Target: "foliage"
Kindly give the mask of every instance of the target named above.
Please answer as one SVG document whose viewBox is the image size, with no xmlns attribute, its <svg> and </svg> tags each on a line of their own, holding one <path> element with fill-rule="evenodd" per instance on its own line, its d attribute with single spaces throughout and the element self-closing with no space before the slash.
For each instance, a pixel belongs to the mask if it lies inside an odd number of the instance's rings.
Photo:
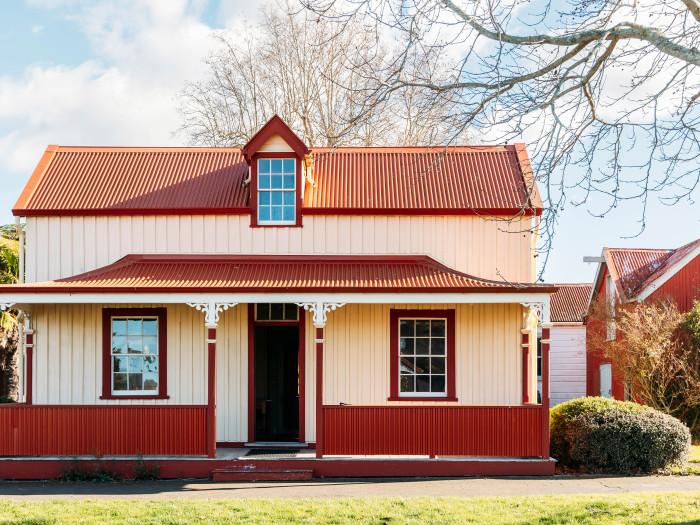
<svg viewBox="0 0 700 525">
<path fill-rule="evenodd" d="M 487 525 L 508 523 L 519 524 L 586 524 L 625 525 L 641 523 L 652 525 L 675 523 L 694 523 L 700 514 L 698 503 L 700 492 L 664 493 L 637 493 L 594 495 L 565 495 L 497 497 L 392 497 L 273 499 L 144 499 L 89 501 L 60 500 L 56 501 L 20 501 L 4 500 L 0 505 L 0 521 L 4 523 L 60 523 L 64 524 L 107 523 L 118 525 L 135 523 L 162 524 L 298 523 L 313 524 L 428 524 L 432 525 L 477 523 Z"/>
<path fill-rule="evenodd" d="M 85 481 L 97 482 L 101 483 L 118 481 L 121 479 L 114 470 L 114 461 L 108 465 L 100 455 L 96 454 L 94 456 L 96 463 L 94 470 L 88 470 L 77 456 L 73 456 L 73 464 L 71 468 L 63 470 L 57 478 L 60 481 L 72 482 Z"/>
<path fill-rule="evenodd" d="M 616 339 L 608 341 L 603 330 L 597 330 L 593 326 L 587 332 L 587 351 L 603 355 L 612 361 L 622 373 L 626 387 L 636 401 L 677 417 L 687 425 L 696 437 L 700 432 L 700 333 L 697 328 L 700 309 L 697 303 L 690 313 L 682 314 L 670 298 L 659 302 L 623 303 L 615 308 Z M 600 297 L 594 304 L 589 316 L 589 324 L 600 326 L 607 322 L 609 309 Z"/>
<path fill-rule="evenodd" d="M 442 114 L 451 112 L 452 100 L 437 93 L 427 95 L 410 86 L 400 90 L 389 100 L 375 104 L 371 110 L 365 111 L 364 91 L 369 77 L 381 66 L 385 50 L 373 48 L 378 37 L 376 26 L 358 21 L 350 23 L 347 32 L 335 39 L 329 38 L 333 32 L 333 23 L 284 2 L 261 8 L 259 23 L 250 29 L 214 33 L 216 46 L 207 60 L 208 73 L 203 81 L 186 83 L 180 95 L 183 128 L 192 143 L 213 146 L 242 146 L 275 114 L 281 116 L 306 144 L 312 147 L 458 144 L 463 135 L 445 134 Z M 418 74 L 421 70 L 440 77 L 446 75 L 446 65 L 438 52 L 423 56 L 414 55 L 408 58 L 406 67 Z"/>
<path fill-rule="evenodd" d="M 687 343 L 689 347 L 693 348 L 697 351 L 700 351 L 700 301 L 694 301 L 693 308 L 687 313 L 686 313 L 682 322 L 682 330 L 687 339 Z"/>
<path fill-rule="evenodd" d="M 578 466 L 577 462 L 571 457 L 569 444 L 566 437 L 569 426 L 574 419 L 585 414 L 602 414 L 613 411 L 620 411 L 630 413 L 640 413 L 650 410 L 650 408 L 639 404 L 600 397 L 582 397 L 559 404 L 550 410 L 550 455 L 558 460 L 559 465 L 574 468 Z"/>
<path fill-rule="evenodd" d="M 693 445 L 691 448 L 690 456 L 685 464 L 671 467 L 668 471 L 670 474 L 679 475 L 700 475 L 700 445 Z"/>
<path fill-rule="evenodd" d="M 587 472 L 608 472 L 618 474 L 628 474 L 638 472 L 654 472 L 672 465 L 681 465 L 689 455 L 691 442 L 689 429 L 677 419 L 658 411 L 651 410 L 640 413 L 631 413 L 619 410 L 614 410 L 604 413 L 586 413 L 576 417 L 569 424 L 565 436 L 569 444 L 571 458 Z"/>
<path fill-rule="evenodd" d="M 154 480 L 158 479 L 159 472 L 160 470 L 160 466 L 154 463 L 150 466 L 145 462 L 141 453 L 138 453 L 137 456 L 135 468 L 135 480 Z"/>
</svg>

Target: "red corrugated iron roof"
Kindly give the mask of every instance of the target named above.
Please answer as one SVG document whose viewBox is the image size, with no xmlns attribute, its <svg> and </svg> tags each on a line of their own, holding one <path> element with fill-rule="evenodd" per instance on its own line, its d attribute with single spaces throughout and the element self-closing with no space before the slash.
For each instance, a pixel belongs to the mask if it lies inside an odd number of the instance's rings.
<svg viewBox="0 0 700 525">
<path fill-rule="evenodd" d="M 551 296 L 550 313 L 551 322 L 567 322 L 582 322 L 587 306 L 592 284 L 555 284 L 559 287 L 558 291 Z"/>
<path fill-rule="evenodd" d="M 627 298 L 632 298 L 647 279 L 660 268 L 673 252 L 673 250 L 657 249 L 627 249 L 605 248 L 604 251 L 610 272 L 621 295 Z"/>
<path fill-rule="evenodd" d="M 652 273 L 635 291 L 636 296 L 637 295 L 641 294 L 657 281 L 669 273 L 677 271 L 678 264 L 687 256 L 700 247 L 700 238 L 674 250 L 666 259 L 657 270 Z"/>
<path fill-rule="evenodd" d="M 38 283 L 0 286 L 0 293 L 135 293 L 160 292 L 164 293 L 187 292 L 233 293 L 254 292 L 385 292 L 389 293 L 418 292 L 468 293 L 473 292 L 525 292 L 552 293 L 557 289 L 550 285 L 501 283 L 476 278 L 451 269 L 426 256 L 255 256 L 225 255 L 139 255 L 127 256 L 108 266 L 73 277 Z"/>
<path fill-rule="evenodd" d="M 688 255 L 700 247 L 700 238 L 677 249 L 633 249 L 603 248 L 608 267 L 617 287 L 618 292 L 627 300 L 633 300 L 665 275 L 678 270 L 678 264 Z"/>
<path fill-rule="evenodd" d="M 306 182 L 303 213 L 413 213 L 450 214 L 489 213 L 493 214 L 540 213 L 542 206 L 523 145 L 509 146 L 473 146 L 440 148 L 317 148 L 311 152 L 313 184 Z M 232 213 L 249 213 L 248 190 L 243 183 L 248 175 L 248 166 L 238 148 L 121 148 L 49 146 L 13 209 L 14 214 L 22 216 L 38 215 Z"/>
<path fill-rule="evenodd" d="M 430 210 L 455 209 L 514 210 L 529 205 L 528 193 L 514 145 L 501 147 L 471 147 L 443 149 L 409 148 L 376 148 L 314 149 L 313 178 L 316 184 L 307 190 L 304 196 L 304 206 L 309 208 L 378 210 L 417 209 Z"/>
</svg>

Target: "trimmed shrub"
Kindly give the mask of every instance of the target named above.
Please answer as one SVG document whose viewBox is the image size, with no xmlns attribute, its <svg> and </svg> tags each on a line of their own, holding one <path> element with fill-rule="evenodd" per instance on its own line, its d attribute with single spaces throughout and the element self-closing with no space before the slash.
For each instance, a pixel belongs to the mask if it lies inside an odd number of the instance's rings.
<svg viewBox="0 0 700 525">
<path fill-rule="evenodd" d="M 617 410 L 603 413 L 586 413 L 575 418 L 570 422 L 566 431 L 566 438 L 569 444 L 571 457 L 587 472 L 607 472 L 619 474 L 627 474 L 637 472 L 654 472 L 669 466 L 682 463 L 689 456 L 691 441 L 689 429 L 676 418 L 655 410 L 633 413 Z"/>
<path fill-rule="evenodd" d="M 631 413 L 639 413 L 653 409 L 633 402 L 628 402 L 600 397 L 582 397 L 555 406 L 550 412 L 550 455 L 558 460 L 560 466 L 575 468 L 580 465 L 569 455 L 569 445 L 566 439 L 566 433 L 568 426 L 573 419 L 583 414 L 592 413 L 600 414 L 616 410 Z"/>
</svg>

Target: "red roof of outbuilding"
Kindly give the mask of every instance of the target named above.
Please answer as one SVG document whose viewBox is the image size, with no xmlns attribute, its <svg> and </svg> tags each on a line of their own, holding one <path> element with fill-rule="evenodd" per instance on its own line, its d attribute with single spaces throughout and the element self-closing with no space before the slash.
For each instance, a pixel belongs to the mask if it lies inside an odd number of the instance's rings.
<svg viewBox="0 0 700 525">
<path fill-rule="evenodd" d="M 620 293 L 624 296 L 629 298 L 633 297 L 646 280 L 660 268 L 673 252 L 673 250 L 657 249 L 628 249 L 606 248 L 604 250 L 611 275 Z"/>
<path fill-rule="evenodd" d="M 587 306 L 592 284 L 557 284 L 559 290 L 551 296 L 550 311 L 550 318 L 552 323 L 561 322 L 582 322 Z"/>
<path fill-rule="evenodd" d="M 509 146 L 473 146 L 442 148 L 318 148 L 311 151 L 313 184 L 306 183 L 302 213 L 344 214 L 494 214 L 541 213 L 542 206 L 523 145 Z M 139 214 L 184 214 L 249 213 L 248 190 L 243 184 L 248 175 L 248 167 L 239 148 L 134 148 L 49 146 L 13 209 L 17 216 Z"/>
<path fill-rule="evenodd" d="M 426 256 L 259 256 L 227 255 L 169 255 L 129 255 L 108 266 L 69 278 L 37 283 L 17 285 L 0 285 L 0 292 L 13 293 L 134 293 L 160 292 L 164 293 L 187 292 L 231 293 L 256 292 L 385 292 L 390 293 L 413 292 L 439 293 L 502 292 L 523 292 L 552 293 L 557 289 L 550 285 L 502 283 L 480 279 L 451 269 Z"/>
</svg>

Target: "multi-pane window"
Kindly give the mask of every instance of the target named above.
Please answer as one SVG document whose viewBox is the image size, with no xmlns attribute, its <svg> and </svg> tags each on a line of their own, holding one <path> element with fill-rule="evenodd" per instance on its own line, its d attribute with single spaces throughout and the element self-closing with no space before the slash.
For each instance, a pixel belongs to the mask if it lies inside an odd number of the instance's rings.
<svg viewBox="0 0 700 525">
<path fill-rule="evenodd" d="M 296 171 L 295 159 L 258 159 L 258 224 L 296 224 Z"/>
<path fill-rule="evenodd" d="M 413 395 L 428 396 L 445 396 L 446 392 L 447 349 L 446 344 L 447 323 L 445 319 L 412 319 L 400 318 L 399 323 L 399 395 L 409 397 Z"/>
<path fill-rule="evenodd" d="M 158 317 L 111 317 L 111 364 L 112 394 L 117 395 L 121 394 L 140 395 L 158 394 L 159 386 L 158 323 Z"/>
<path fill-rule="evenodd" d="M 256 321 L 298 321 L 298 308 L 296 304 L 290 303 L 258 303 L 256 306 Z"/>
</svg>

